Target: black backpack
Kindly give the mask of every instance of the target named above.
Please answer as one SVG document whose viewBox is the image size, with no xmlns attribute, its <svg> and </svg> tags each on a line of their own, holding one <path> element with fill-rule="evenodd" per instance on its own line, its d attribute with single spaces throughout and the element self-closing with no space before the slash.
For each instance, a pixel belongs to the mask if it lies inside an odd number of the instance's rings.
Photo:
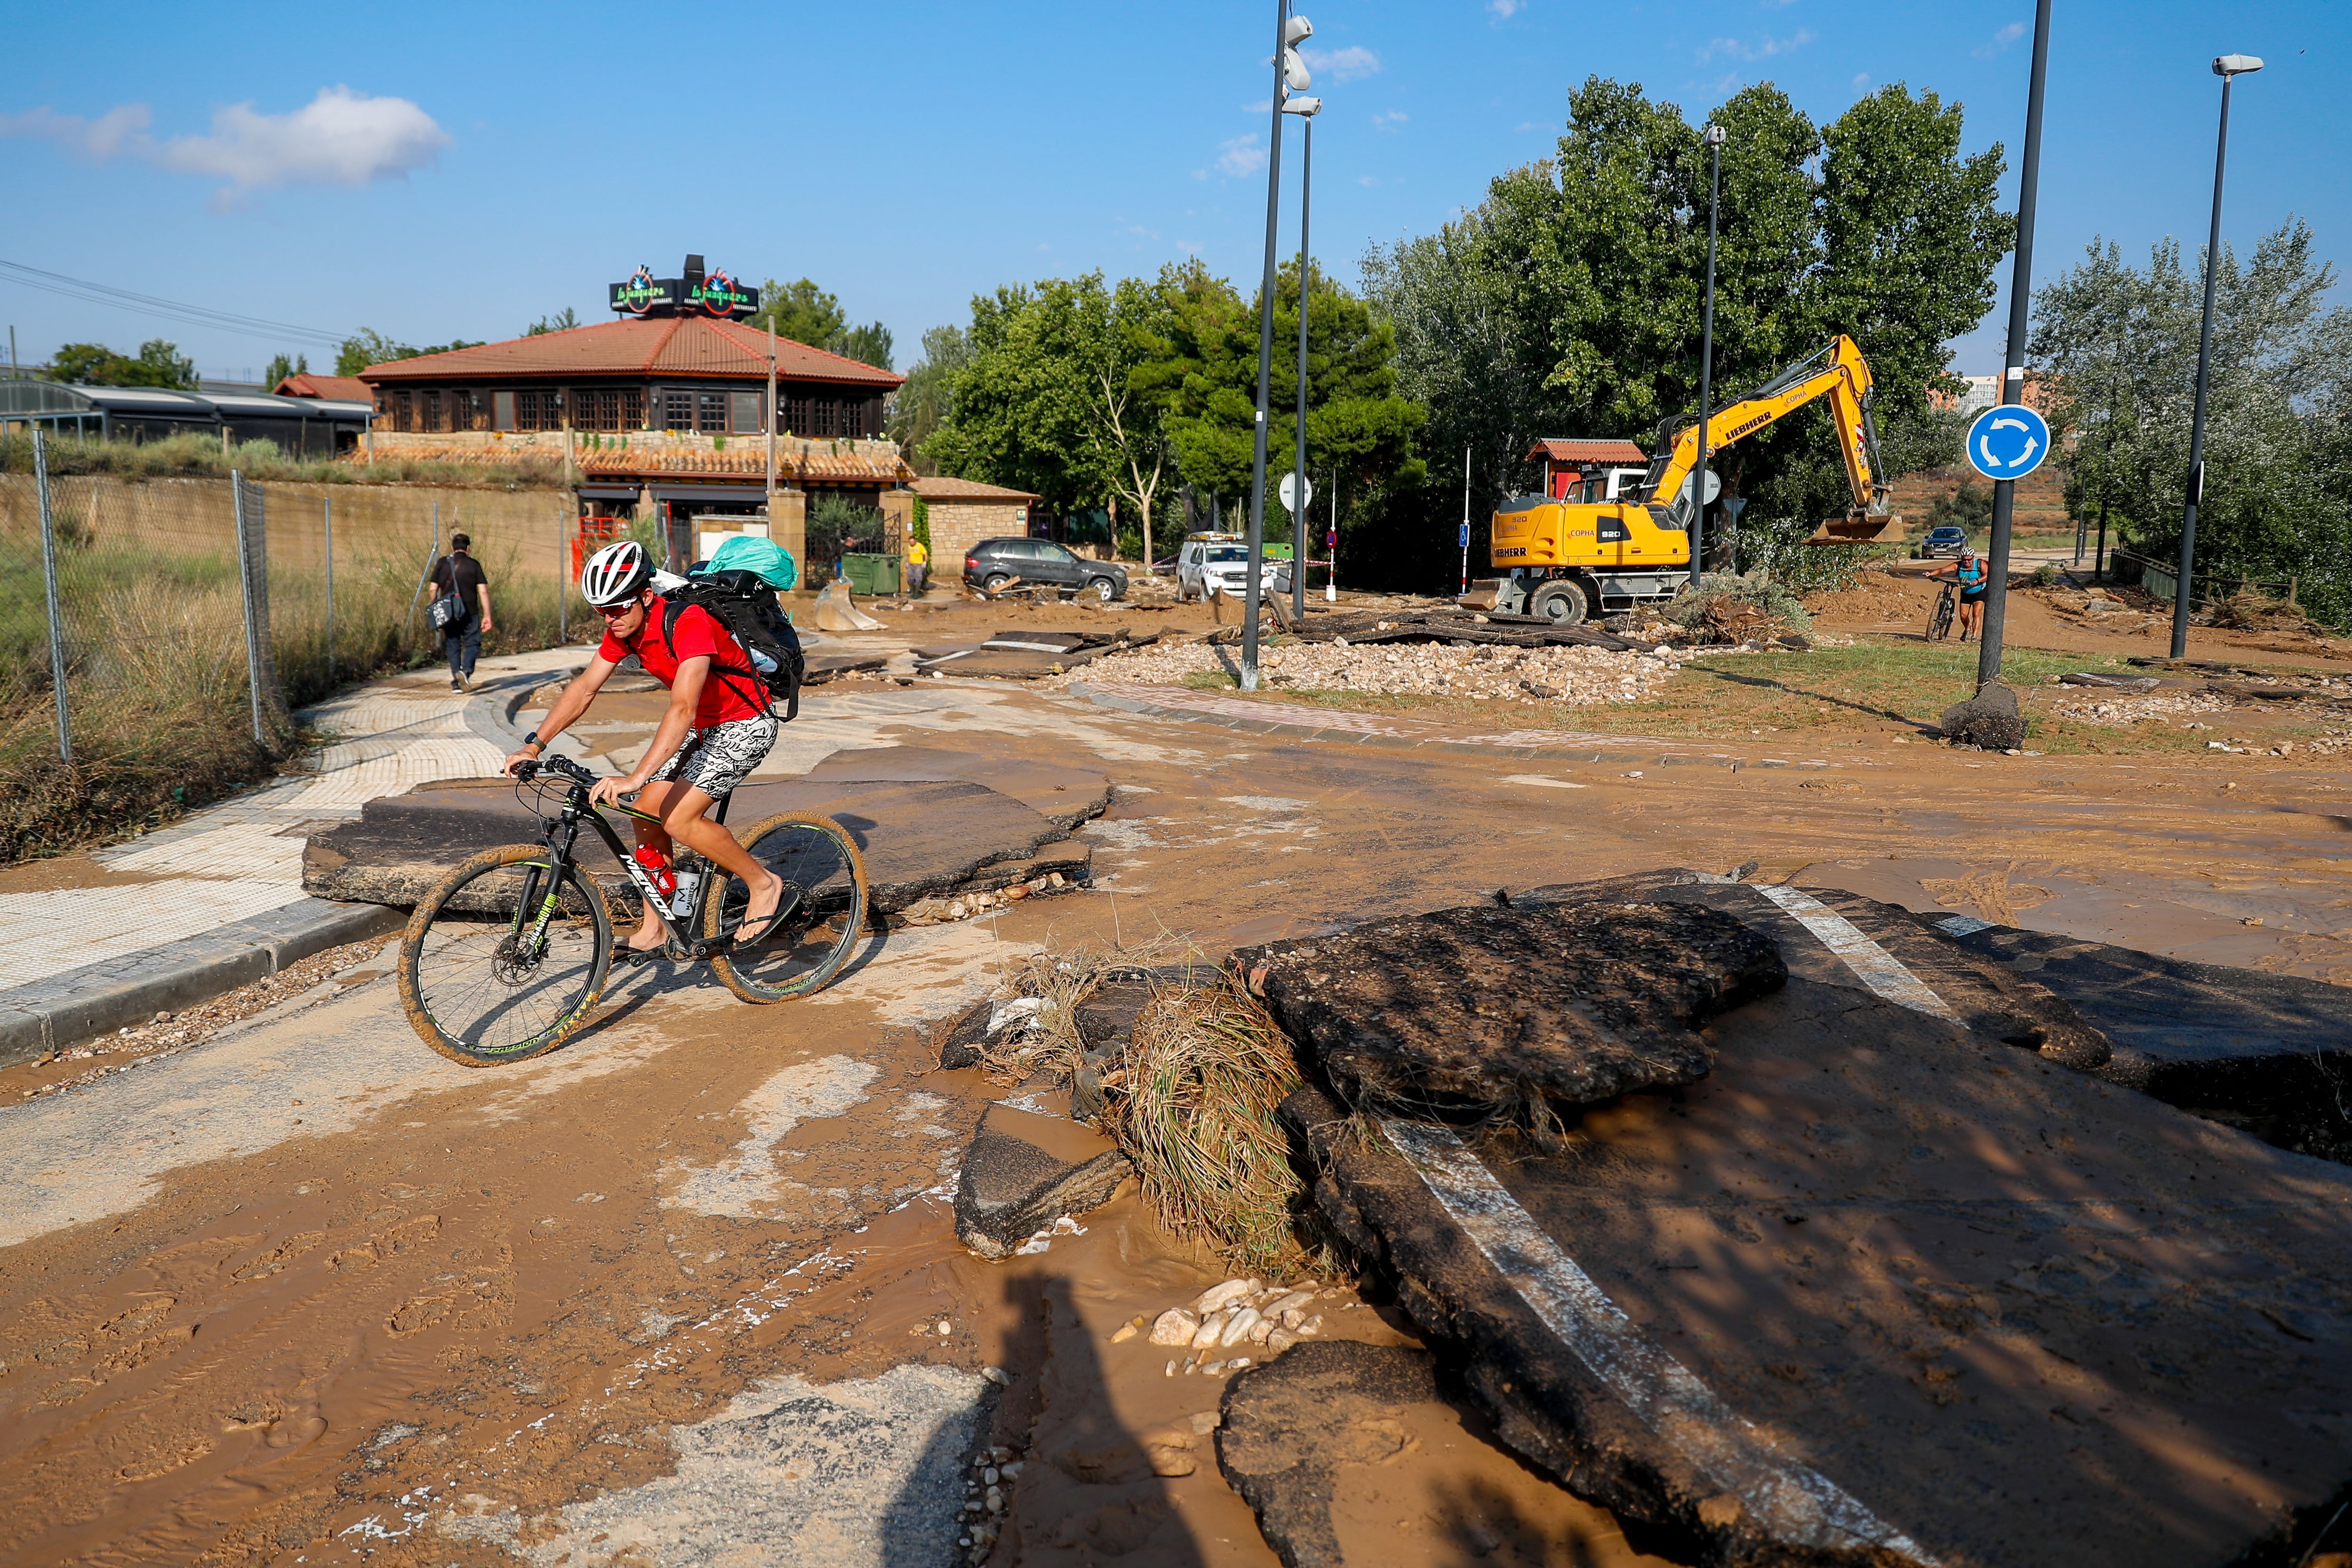
<svg viewBox="0 0 2352 1568">
<path fill-rule="evenodd" d="M 675 626 L 686 607 L 699 606 L 713 616 L 751 657 L 755 668 L 750 669 L 714 662 L 712 671 L 752 704 L 787 722 L 797 716 L 798 693 L 805 673 L 805 660 L 797 635 L 775 592 L 758 574 L 748 570 L 726 570 L 692 576 L 685 585 L 664 590 L 663 639 L 676 659 Z M 773 713 L 776 701 L 786 704 L 782 715 Z M 756 692 L 740 683 L 752 680 Z"/>
</svg>

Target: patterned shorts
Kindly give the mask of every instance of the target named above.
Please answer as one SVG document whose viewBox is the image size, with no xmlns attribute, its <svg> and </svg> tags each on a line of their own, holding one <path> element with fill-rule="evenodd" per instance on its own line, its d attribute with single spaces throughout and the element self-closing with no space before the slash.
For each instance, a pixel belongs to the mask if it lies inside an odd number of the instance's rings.
<svg viewBox="0 0 2352 1568">
<path fill-rule="evenodd" d="M 778 734 L 779 723 L 773 717 L 762 716 L 692 731 L 679 749 L 652 774 L 652 781 L 676 780 L 699 789 L 715 799 L 729 795 L 769 753 Z"/>
</svg>

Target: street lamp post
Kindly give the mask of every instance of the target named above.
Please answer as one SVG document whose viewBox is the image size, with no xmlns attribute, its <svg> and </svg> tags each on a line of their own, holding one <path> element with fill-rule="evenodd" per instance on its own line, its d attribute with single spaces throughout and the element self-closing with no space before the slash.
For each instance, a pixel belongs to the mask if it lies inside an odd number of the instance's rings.
<svg viewBox="0 0 2352 1568">
<path fill-rule="evenodd" d="M 1690 543 L 1689 583 L 1696 588 L 1703 573 L 1704 514 L 1707 498 L 1705 486 L 1710 446 L 1712 334 L 1719 196 L 1720 149 L 1727 136 L 1723 126 L 1710 123 L 1702 133 L 1710 155 L 1710 192 L 1706 266 L 1703 311 L 1702 354 L 1697 463 L 1691 479 L 1693 499 L 1687 537 Z"/>
<path fill-rule="evenodd" d="M 1312 80 L 1294 46 L 1313 35 L 1309 20 L 1288 16 L 1288 0 L 1277 0 L 1277 10 L 1270 133 L 1266 228 L 1261 285 L 1259 362 L 1254 425 L 1253 485 L 1247 523 L 1247 576 L 1244 596 L 1241 687 L 1254 692 L 1259 686 L 1258 647 L 1264 556 L 1264 524 L 1268 444 L 1268 422 L 1276 285 L 1279 175 L 1284 104 L 1287 91 L 1305 91 Z"/>
<path fill-rule="evenodd" d="M 2194 556 L 2195 531 L 2204 487 L 2203 447 L 2215 303 L 2230 102 L 2234 77 L 2261 70 L 2264 61 L 2255 57 L 2233 54 L 2215 58 L 2210 68 L 2222 80 L 2210 226 L 2207 251 L 2200 340 L 2193 412 L 2188 481 L 2170 641 L 2170 657 L 2185 658 Z"/>
<path fill-rule="evenodd" d="M 1284 101 L 1283 111 L 1301 117 L 1304 130 L 1301 172 L 1301 237 L 1299 271 L 1296 414 L 1292 500 L 1293 566 L 1291 571 L 1294 622 L 1303 623 L 1305 613 L 1305 566 L 1307 559 L 1307 495 L 1305 458 L 1307 393 L 1307 362 L 1310 251 L 1311 165 L 1313 118 L 1323 106 L 1319 98 L 1292 95 Z"/>
</svg>

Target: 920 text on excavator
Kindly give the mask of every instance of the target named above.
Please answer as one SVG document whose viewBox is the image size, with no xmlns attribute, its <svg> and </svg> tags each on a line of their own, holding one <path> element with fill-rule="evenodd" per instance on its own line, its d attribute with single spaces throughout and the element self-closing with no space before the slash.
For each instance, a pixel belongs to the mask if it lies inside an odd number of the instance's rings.
<svg viewBox="0 0 2352 1568">
<path fill-rule="evenodd" d="M 1675 433 L 1670 420 L 1661 431 L 1663 447 L 1640 483 L 1621 499 L 1591 503 L 1540 495 L 1514 498 L 1492 515 L 1490 563 L 1507 574 L 1493 607 L 1501 614 L 1534 616 L 1565 625 L 1643 603 L 1669 599 L 1686 579 L 1690 562 L 1691 478 L 1699 459 L 1696 421 Z M 1825 522 L 1809 542 L 1864 542 L 1897 535 L 1902 520 L 1886 511 L 1887 490 L 1870 411 L 1874 384 L 1868 366 L 1852 338 L 1842 335 L 1755 393 L 1717 411 L 1708 419 L 1709 450 L 1719 450 L 1820 398 L 1828 397 L 1853 500 L 1846 516 Z"/>
</svg>

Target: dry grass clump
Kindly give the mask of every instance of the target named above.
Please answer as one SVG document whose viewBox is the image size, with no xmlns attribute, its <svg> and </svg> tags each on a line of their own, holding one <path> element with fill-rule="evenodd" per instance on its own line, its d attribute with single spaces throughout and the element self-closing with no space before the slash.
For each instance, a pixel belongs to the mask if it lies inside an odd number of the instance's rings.
<svg viewBox="0 0 2352 1568">
<path fill-rule="evenodd" d="M 2284 631 L 2322 635 L 2325 630 L 2311 620 L 2301 607 L 2291 600 L 2274 599 L 2252 587 L 2243 587 L 2210 607 L 2210 624 L 2217 627 L 2257 631 Z"/>
<path fill-rule="evenodd" d="M 1289 1142 L 1276 1108 L 1301 1082 L 1291 1047 L 1265 1006 L 1227 981 L 1203 987 L 1162 989 L 1139 1016 L 1124 1063 L 1104 1080 L 1111 1094 L 1104 1121 L 1137 1169 L 1145 1194 L 1173 1231 L 1206 1239 L 1233 1263 L 1247 1270 L 1297 1269 L 1307 1263 L 1295 1232 L 1302 1184 L 1290 1162 Z"/>
<path fill-rule="evenodd" d="M 1784 585 L 1763 574 L 1711 574 L 1703 576 L 1696 588 L 1686 590 L 1661 611 L 1667 620 L 1717 641 L 1735 644 L 1808 632 L 1812 623 L 1798 596 Z"/>
</svg>

